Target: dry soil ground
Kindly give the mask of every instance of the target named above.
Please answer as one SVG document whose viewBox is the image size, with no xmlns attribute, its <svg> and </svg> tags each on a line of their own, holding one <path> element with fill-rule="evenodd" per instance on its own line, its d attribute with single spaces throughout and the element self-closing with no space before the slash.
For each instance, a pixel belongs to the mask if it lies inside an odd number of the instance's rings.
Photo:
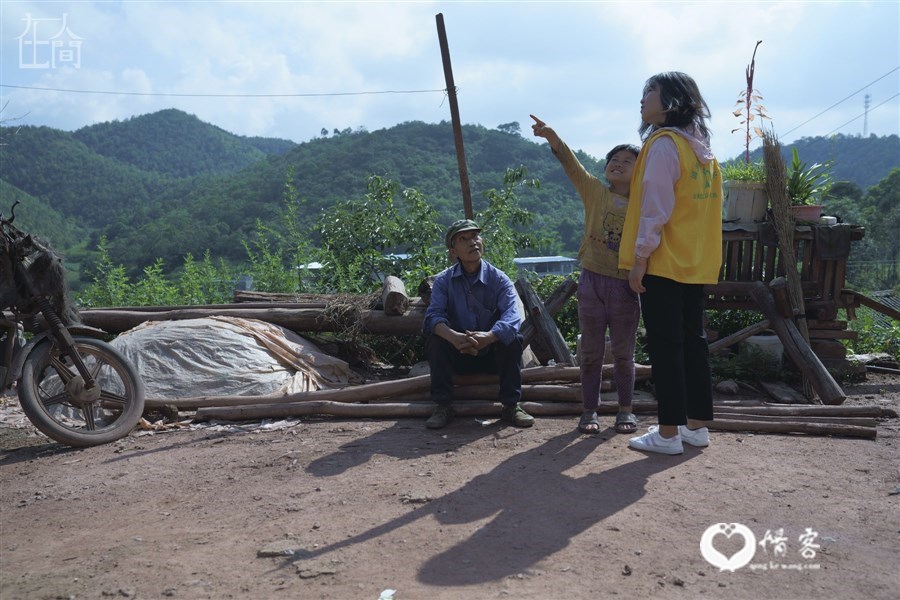
<svg viewBox="0 0 900 600">
<path fill-rule="evenodd" d="M 900 593 L 900 472 L 900 424 L 896 418 L 879 422 L 877 440 L 715 432 L 711 446 L 675 457 L 649 456 L 627 449 L 627 436 L 613 434 L 606 416 L 600 436 L 578 435 L 573 417 L 553 417 L 524 430 L 459 418 L 441 432 L 425 430 L 422 421 L 303 419 L 282 428 L 202 429 L 130 436 L 114 444 L 83 450 L 68 449 L 24 429 L 0 429 L 0 599 L 129 598 L 376 599 L 390 589 L 396 599 L 719 598 L 897 598 Z M 900 378 L 871 374 L 867 382 L 846 387 L 850 403 L 900 408 Z M 742 547 L 755 555 L 733 572 L 715 567 L 700 552 L 704 531 L 718 523 L 738 523 L 740 535 L 717 535 L 710 544 L 725 559 L 735 559 Z M 643 415 L 641 430 L 654 420 Z"/>
</svg>

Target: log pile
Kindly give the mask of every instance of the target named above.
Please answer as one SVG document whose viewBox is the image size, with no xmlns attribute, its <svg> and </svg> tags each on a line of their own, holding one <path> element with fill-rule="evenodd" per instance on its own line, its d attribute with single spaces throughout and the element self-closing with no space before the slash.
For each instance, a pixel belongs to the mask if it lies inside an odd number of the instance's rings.
<svg viewBox="0 0 900 600">
<path fill-rule="evenodd" d="M 197 408 L 195 419 L 235 421 L 313 416 L 332 416 L 350 418 L 426 418 L 435 407 L 428 399 L 428 375 L 401 380 L 372 383 L 338 390 L 326 390 L 278 396 L 182 399 L 174 404 L 180 408 Z M 897 417 L 894 411 L 875 406 L 857 406 L 774 405 L 753 401 L 749 402 L 719 402 L 714 407 L 715 420 L 709 424 L 710 430 L 767 433 L 794 433 L 875 439 L 877 419 Z M 523 370 L 522 402 L 524 409 L 536 416 L 580 415 L 582 408 L 579 394 L 578 369 L 574 367 L 537 367 Z M 496 400 L 499 388 L 495 377 L 458 378 L 454 391 L 456 413 L 461 416 L 498 417 L 501 406 Z M 636 414 L 655 415 L 657 408 L 655 401 L 636 400 L 632 407 Z M 613 415 L 619 409 L 614 402 L 602 402 L 597 413 Z M 638 379 L 649 378 L 649 367 L 638 365 Z M 148 404 L 157 404 L 161 401 L 148 400 Z M 604 378 L 612 375 L 605 369 Z"/>
<path fill-rule="evenodd" d="M 341 388 L 274 396 L 189 397 L 176 399 L 146 398 L 147 407 L 194 411 L 196 420 L 237 420 L 296 417 L 318 415 L 359 418 L 428 417 L 434 406 L 428 399 L 429 375 Z M 185 319 L 224 315 L 267 321 L 301 333 L 345 330 L 344 316 L 335 316 L 335 296 L 272 294 L 237 291 L 234 304 L 173 307 L 141 307 L 83 310 L 81 316 L 83 323 L 117 334 L 148 320 Z M 578 366 L 567 348 L 552 318 L 575 292 L 575 282 L 566 279 L 543 304 L 525 279 L 515 284 L 526 306 L 527 318 L 522 330 L 526 343 L 541 349 L 545 359 L 554 358 L 557 365 L 523 369 L 522 401 L 525 409 L 536 416 L 579 415 L 582 409 Z M 718 403 L 710 430 L 787 433 L 875 438 L 877 418 L 896 417 L 895 413 L 875 407 L 773 405 L 754 403 Z M 397 336 L 419 335 L 432 289 L 429 280 L 418 286 L 419 297 L 408 297 L 400 279 L 387 277 L 380 297 L 341 295 L 342 306 L 352 306 L 359 332 Z M 455 411 L 462 416 L 496 417 L 500 411 L 497 377 L 457 377 Z M 774 324 L 776 329 L 791 329 L 762 283 L 751 285 L 767 319 L 719 342 L 723 348 Z M 841 391 L 824 382 L 817 391 L 828 401 L 843 400 Z M 632 409 L 639 414 L 656 414 L 656 401 L 636 400 Z M 602 391 L 613 391 L 611 365 L 605 365 Z M 648 366 L 636 365 L 636 381 L 650 379 L 651 372 Z M 615 415 L 617 404 L 604 401 L 597 412 Z M 801 354 L 805 348 L 796 343 L 787 353 Z"/>
</svg>

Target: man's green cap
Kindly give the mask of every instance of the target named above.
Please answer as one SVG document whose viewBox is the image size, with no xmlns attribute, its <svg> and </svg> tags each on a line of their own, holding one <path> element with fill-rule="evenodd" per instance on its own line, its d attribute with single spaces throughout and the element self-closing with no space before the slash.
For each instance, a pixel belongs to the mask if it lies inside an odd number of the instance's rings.
<svg viewBox="0 0 900 600">
<path fill-rule="evenodd" d="M 445 236 L 445 243 L 448 249 L 452 247 L 452 243 L 455 236 L 460 233 L 467 231 L 482 231 L 482 228 L 480 227 L 472 220 L 465 219 L 455 221 L 448 229 Z"/>
</svg>

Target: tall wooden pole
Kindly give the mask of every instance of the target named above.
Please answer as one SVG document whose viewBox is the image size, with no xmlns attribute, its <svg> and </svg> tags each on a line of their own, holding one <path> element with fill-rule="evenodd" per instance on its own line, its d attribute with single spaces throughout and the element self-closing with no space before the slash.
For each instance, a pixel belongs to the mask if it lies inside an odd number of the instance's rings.
<svg viewBox="0 0 900 600">
<path fill-rule="evenodd" d="M 471 193 L 468 176 L 461 129 L 455 86 L 452 71 L 447 40 L 442 13 L 437 13 L 436 19 L 447 92 L 449 100 L 456 151 L 462 192 L 465 218 L 472 219 L 474 215 L 472 205 Z"/>
</svg>

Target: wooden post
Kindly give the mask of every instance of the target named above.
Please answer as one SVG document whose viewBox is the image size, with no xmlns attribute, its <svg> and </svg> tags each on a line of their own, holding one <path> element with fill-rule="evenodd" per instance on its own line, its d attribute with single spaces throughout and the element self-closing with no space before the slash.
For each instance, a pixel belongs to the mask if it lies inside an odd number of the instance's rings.
<svg viewBox="0 0 900 600">
<path fill-rule="evenodd" d="M 552 317 L 545 308 L 543 303 L 534 291 L 526 279 L 521 278 L 516 281 L 515 286 L 518 291 L 530 319 L 535 325 L 538 338 L 547 344 L 557 364 L 563 364 L 576 365 L 576 361 Z"/>
<path fill-rule="evenodd" d="M 455 86 L 452 71 L 447 40 L 442 13 L 437 13 L 436 19 L 447 92 L 449 101 L 454 138 L 463 199 L 465 218 L 472 219 L 474 216 L 462 136 Z"/>
<path fill-rule="evenodd" d="M 843 403 L 846 399 L 846 395 L 816 355 L 811 349 L 793 321 L 783 318 L 778 312 L 771 292 L 762 282 L 756 281 L 750 288 L 751 295 L 762 312 L 770 321 L 772 329 L 777 333 L 783 344 L 785 351 L 804 376 L 808 380 L 824 404 L 834 405 Z"/>
<path fill-rule="evenodd" d="M 551 294 L 544 303 L 544 307 L 549 315 L 554 316 L 559 312 L 567 301 L 577 290 L 577 283 L 570 279 L 565 279 Z M 533 341 L 537 333 L 533 320 L 527 320 L 523 325 L 521 329 L 521 333 L 523 337 L 523 342 L 526 347 Z"/>
</svg>

